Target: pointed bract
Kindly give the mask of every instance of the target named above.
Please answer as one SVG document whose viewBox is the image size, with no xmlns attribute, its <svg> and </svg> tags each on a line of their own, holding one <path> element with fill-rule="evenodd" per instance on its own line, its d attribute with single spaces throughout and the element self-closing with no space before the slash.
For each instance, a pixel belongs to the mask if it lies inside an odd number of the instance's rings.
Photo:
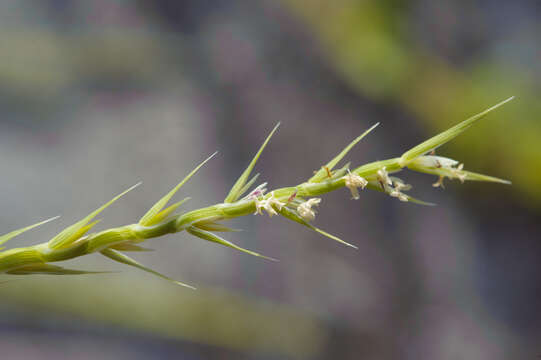
<svg viewBox="0 0 541 360">
<path fill-rule="evenodd" d="M 401 156 L 400 161 L 401 166 L 405 166 L 419 156 L 426 154 L 426 153 L 435 149 L 451 140 L 470 127 L 474 123 L 499 107 L 512 100 L 515 97 L 511 97 L 503 101 L 478 114 L 473 116 L 468 119 L 437 135 L 414 147 Z"/>
<path fill-rule="evenodd" d="M 7 272 L 7 274 L 16 275 L 31 275 L 35 274 L 54 275 L 76 275 L 93 274 L 97 274 L 110 273 L 108 272 L 104 272 L 88 271 L 69 269 L 54 265 L 44 263 L 42 264 L 34 264 L 26 266 L 21 267 Z"/>
<path fill-rule="evenodd" d="M 260 174 L 258 172 L 257 174 L 253 176 L 251 180 L 247 182 L 244 186 L 239 192 L 238 198 L 240 198 L 243 194 L 247 192 L 256 181 L 258 178 Z"/>
<path fill-rule="evenodd" d="M 56 216 L 40 222 L 11 232 L 4 235 L 0 236 L 0 245 L 4 244 L 5 243 L 15 237 L 27 231 L 44 224 L 59 218 L 59 216 Z"/>
<path fill-rule="evenodd" d="M 251 255 L 273 261 L 277 261 L 279 260 L 269 257 L 265 256 L 250 250 L 245 249 L 234 244 L 222 238 L 217 235 L 210 232 L 193 227 L 190 227 L 185 230 L 189 233 L 204 240 L 210 241 L 244 252 Z"/>
<path fill-rule="evenodd" d="M 132 266 L 152 274 L 161 278 L 167 280 L 176 284 L 182 286 L 195 290 L 196 288 L 187 284 L 180 282 L 166 276 L 143 265 L 126 255 L 118 251 L 111 249 L 107 249 L 100 251 L 103 255 L 117 262 Z"/>
<path fill-rule="evenodd" d="M 348 162 L 341 168 L 335 171 L 334 172 L 331 179 L 335 179 L 340 178 L 347 174 L 348 173 L 351 162 Z"/>
<path fill-rule="evenodd" d="M 306 221 L 294 211 L 284 206 L 280 211 L 280 215 L 284 216 L 284 217 L 303 225 L 316 232 L 338 242 L 358 250 L 358 247 L 345 241 L 314 226 Z"/>
<path fill-rule="evenodd" d="M 231 189 L 224 201 L 224 203 L 231 203 L 237 201 L 240 197 L 247 181 L 254 167 L 262 152 L 270 140 L 273 135 L 280 125 L 279 122 L 273 129 L 264 142 L 248 166 L 238 179 Z"/>
<path fill-rule="evenodd" d="M 378 122 L 367 130 L 362 134 L 355 139 L 347 146 L 334 158 L 330 161 L 324 166 L 316 172 L 316 174 L 309 179 L 308 182 L 319 182 L 323 180 L 328 177 L 327 170 L 331 171 L 354 146 L 374 129 L 381 123 Z"/>
<path fill-rule="evenodd" d="M 76 223 L 68 227 L 61 232 L 53 238 L 48 243 L 50 248 L 57 249 L 62 248 L 71 244 L 85 234 L 83 230 L 84 230 L 88 223 L 96 216 L 113 203 L 121 197 L 138 186 L 140 185 L 140 182 L 121 193 L 105 204 L 93 212 L 83 219 Z M 87 231 L 90 228 L 86 228 Z"/>
<path fill-rule="evenodd" d="M 170 206 L 154 215 L 155 216 L 144 224 L 140 224 L 142 225 L 147 226 L 152 226 L 164 220 L 170 215 L 179 207 L 184 203 L 192 198 L 188 197 Z"/>
<path fill-rule="evenodd" d="M 470 181 L 476 181 L 493 182 L 510 185 L 513 183 L 511 181 L 490 176 L 477 173 L 468 171 L 463 171 L 463 172 L 466 176 L 465 180 Z"/>
<path fill-rule="evenodd" d="M 149 224 L 155 223 L 155 217 L 169 201 L 180 188 L 197 172 L 200 168 L 217 154 L 217 151 L 201 163 L 191 172 L 179 183 L 167 194 L 152 206 L 143 217 L 139 220 L 139 224 L 145 226 L 149 226 Z"/>
</svg>

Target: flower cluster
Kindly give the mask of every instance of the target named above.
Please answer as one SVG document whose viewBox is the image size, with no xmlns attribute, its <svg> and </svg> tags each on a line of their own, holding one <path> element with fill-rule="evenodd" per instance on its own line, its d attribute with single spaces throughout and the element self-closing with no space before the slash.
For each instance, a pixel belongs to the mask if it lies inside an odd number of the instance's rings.
<svg viewBox="0 0 541 360">
<path fill-rule="evenodd" d="M 345 186 L 350 190 L 353 199 L 357 200 L 360 198 L 358 190 L 359 186 L 362 190 L 363 189 L 367 186 L 368 182 L 366 179 L 356 174 L 351 173 L 349 169 L 348 170 L 348 175 L 344 176 L 345 184 Z"/>
<path fill-rule="evenodd" d="M 394 187 L 390 189 L 389 194 L 391 197 L 395 197 L 399 199 L 400 201 L 407 202 L 409 199 L 407 195 L 402 192 L 402 191 L 406 191 L 410 190 L 412 186 L 408 184 L 403 183 L 399 178 L 392 177 L 392 182 L 394 186 Z"/>
<path fill-rule="evenodd" d="M 280 211 L 286 204 L 280 201 L 274 196 L 274 192 L 271 192 L 269 197 L 265 199 L 266 198 L 260 199 L 255 199 L 256 212 L 253 214 L 255 215 L 259 214 L 262 215 L 262 209 L 268 212 L 269 217 L 271 217 L 278 214 L 274 207 L 276 207 Z"/>
<path fill-rule="evenodd" d="M 313 221 L 315 218 L 316 212 L 312 208 L 312 206 L 318 206 L 321 201 L 321 198 L 312 198 L 298 205 L 297 210 L 298 213 L 304 220 L 309 221 Z"/>
</svg>

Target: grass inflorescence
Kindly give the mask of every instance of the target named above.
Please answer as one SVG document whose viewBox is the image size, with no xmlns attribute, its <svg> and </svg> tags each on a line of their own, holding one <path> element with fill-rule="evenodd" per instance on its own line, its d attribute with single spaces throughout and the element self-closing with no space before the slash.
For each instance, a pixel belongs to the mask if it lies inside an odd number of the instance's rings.
<svg viewBox="0 0 541 360">
<path fill-rule="evenodd" d="M 360 199 L 359 191 L 366 188 L 379 191 L 404 202 L 412 202 L 424 205 L 433 205 L 415 198 L 406 193 L 412 187 L 394 175 L 406 168 L 414 171 L 438 176 L 434 187 L 444 187 L 444 178 L 466 181 L 484 181 L 510 184 L 509 181 L 464 170 L 462 164 L 455 160 L 435 155 L 435 149 L 457 136 L 490 112 L 514 98 L 509 98 L 410 149 L 398 157 L 353 167 L 348 163 L 340 168 L 334 169 L 353 147 L 379 124 L 376 124 L 355 139 L 335 157 L 315 172 L 307 181 L 296 186 L 281 188 L 268 191 L 266 182 L 254 187 L 259 174 L 249 178 L 262 152 L 279 125 L 274 128 L 248 166 L 235 183 L 222 203 L 179 214 L 174 213 L 188 198 L 167 206 L 174 195 L 214 154 L 202 162 L 175 187 L 148 210 L 137 223 L 90 233 L 88 232 L 99 222 L 94 220 L 103 210 L 139 184 L 132 186 L 81 220 L 63 230 L 47 242 L 31 246 L 0 251 L 0 272 L 9 275 L 25 275 L 36 274 L 69 275 L 99 273 L 65 268 L 52 263 L 95 253 L 99 253 L 117 262 L 135 267 L 186 287 L 193 287 L 174 280 L 135 261 L 124 253 L 147 251 L 141 244 L 149 239 L 183 231 L 201 239 L 217 243 L 264 259 L 275 260 L 250 250 L 241 248 L 215 233 L 234 231 L 221 222 L 245 215 L 267 213 L 270 217 L 277 215 L 291 220 L 340 243 L 356 248 L 357 247 L 311 224 L 316 215 L 315 209 L 322 201 L 317 196 L 346 187 L 350 190 L 353 199 Z M 21 233 L 56 219 L 55 217 L 9 233 L 0 237 L 0 246 Z"/>
</svg>

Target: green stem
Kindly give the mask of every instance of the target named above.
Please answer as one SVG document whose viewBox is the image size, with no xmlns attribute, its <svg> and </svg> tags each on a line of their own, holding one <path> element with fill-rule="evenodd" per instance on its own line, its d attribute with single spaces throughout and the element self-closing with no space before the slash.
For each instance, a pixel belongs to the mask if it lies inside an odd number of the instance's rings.
<svg viewBox="0 0 541 360">
<path fill-rule="evenodd" d="M 152 226 L 145 226 L 138 224 L 131 224 L 94 233 L 85 236 L 65 248 L 53 249 L 46 243 L 39 244 L 22 248 L 16 248 L 0 253 L 0 273 L 31 265 L 62 261 L 104 250 L 112 246 L 125 242 L 142 242 L 149 239 L 183 231 L 195 223 L 205 221 L 214 221 L 234 218 L 252 214 L 256 211 L 254 199 L 245 199 L 230 203 L 226 202 L 187 212 Z M 314 183 L 303 183 L 295 187 L 280 188 L 273 191 L 275 197 L 284 201 L 296 192 L 298 197 L 309 197 L 318 196 L 341 188 L 345 186 L 343 177 Z M 385 165 L 388 172 L 395 172 L 401 169 L 397 158 L 374 162 L 356 168 L 353 172 L 361 176 L 369 178 L 375 176 L 376 172 Z"/>
</svg>

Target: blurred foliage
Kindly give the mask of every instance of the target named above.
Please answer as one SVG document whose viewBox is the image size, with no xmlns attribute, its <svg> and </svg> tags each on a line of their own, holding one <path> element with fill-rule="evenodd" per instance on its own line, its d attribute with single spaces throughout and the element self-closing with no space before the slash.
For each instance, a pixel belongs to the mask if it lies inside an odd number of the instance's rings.
<svg viewBox="0 0 541 360">
<path fill-rule="evenodd" d="M 513 104 L 493 114 L 478 125 L 478 130 L 450 145 L 446 153 L 457 159 L 466 158 L 469 169 L 479 169 L 512 180 L 516 188 L 522 193 L 524 202 L 535 207 L 541 206 L 541 149 L 541 123 L 539 119 L 541 104 L 536 95 L 539 84 L 535 76 L 535 69 L 517 64 L 509 64 L 505 58 L 480 53 L 461 66 L 452 65 L 451 61 L 435 54 L 420 41 L 424 36 L 416 36 L 414 20 L 408 3 L 396 0 L 378 1 L 357 1 L 347 0 L 336 2 L 317 0 L 307 2 L 303 0 L 282 0 L 308 27 L 319 41 L 328 60 L 345 81 L 362 94 L 375 101 L 397 103 L 417 117 L 431 131 L 437 131 L 468 117 L 494 103 L 513 95 L 518 98 Z M 517 26 L 515 34 L 509 34 L 500 42 L 507 45 L 509 52 L 520 52 L 521 43 L 513 40 L 521 37 L 521 27 Z"/>
<path fill-rule="evenodd" d="M 537 207 L 541 205 L 541 172 L 537 171 L 541 164 L 541 147 L 537 146 L 541 136 L 541 122 L 537 120 L 541 105 L 535 94 L 540 85 L 537 70 L 520 57 L 530 42 L 520 40 L 523 33 L 530 30 L 518 26 L 515 31 L 499 41 L 503 50 L 477 51 L 459 66 L 428 47 L 424 39 L 428 36 L 416 33 L 424 29 L 414 24 L 419 14 L 412 14 L 414 5 L 397 0 L 367 1 L 283 0 L 320 42 L 324 55 L 346 83 L 375 102 L 398 103 L 425 125 L 429 134 L 444 129 L 512 95 L 518 98 L 513 104 L 490 116 L 488 120 L 478 125 L 481 129 L 451 145 L 450 156 L 467 159 L 467 167 L 511 179 L 528 203 Z M 99 31 L 65 34 L 31 27 L 24 31 L 8 27 L 0 36 L 0 41 L 7 50 L 0 65 L 0 78 L 4 97 L 16 100 L 23 94 L 38 104 L 60 99 L 82 80 L 119 79 L 137 84 L 157 84 L 168 81 L 162 74 L 178 71 L 178 64 L 167 64 L 167 44 L 158 40 L 159 33 L 142 32 L 133 37 L 133 29 L 111 28 L 105 27 Z M 182 38 L 170 39 L 182 48 Z M 443 41 L 452 41 L 452 35 L 444 32 L 438 36 L 450 36 Z"/>
<path fill-rule="evenodd" d="M 117 277 L 108 275 L 98 278 L 92 277 L 48 279 L 39 278 L 9 282 L 9 291 L 3 292 L 3 301 L 25 307 L 25 311 L 34 323 L 40 319 L 46 321 L 57 314 L 65 314 L 85 320 L 166 337 L 173 339 L 180 339 L 252 353 L 266 353 L 290 357 L 311 358 L 322 351 L 329 335 L 322 321 L 296 308 L 271 302 L 266 300 L 235 294 L 224 289 L 200 289 L 194 292 L 182 290 L 165 282 L 143 281 L 138 277 Z"/>
</svg>

